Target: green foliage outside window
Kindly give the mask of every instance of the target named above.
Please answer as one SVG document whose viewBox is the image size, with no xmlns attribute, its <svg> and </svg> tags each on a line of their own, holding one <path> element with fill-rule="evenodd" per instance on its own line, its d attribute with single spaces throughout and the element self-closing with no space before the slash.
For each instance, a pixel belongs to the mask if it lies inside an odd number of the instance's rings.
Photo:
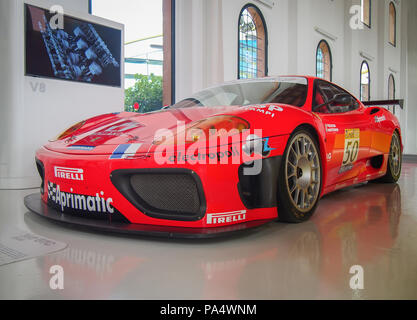
<svg viewBox="0 0 417 320">
<path fill-rule="evenodd" d="M 163 103 L 162 98 L 163 94 L 162 83 L 162 77 L 151 74 L 150 76 L 138 74 L 134 75 L 136 81 L 134 86 L 125 90 L 125 111 L 134 112 L 144 113 L 160 109 L 163 107 Z M 139 105 L 139 109 L 135 110 L 134 106 L 137 102 Z"/>
</svg>

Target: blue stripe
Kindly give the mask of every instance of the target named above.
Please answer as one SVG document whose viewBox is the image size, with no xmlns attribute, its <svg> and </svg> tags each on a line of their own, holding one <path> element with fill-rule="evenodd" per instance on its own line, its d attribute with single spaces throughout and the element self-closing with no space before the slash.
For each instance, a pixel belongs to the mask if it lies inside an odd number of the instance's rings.
<svg viewBox="0 0 417 320">
<path fill-rule="evenodd" d="M 110 158 L 111 159 L 121 159 L 123 156 L 125 152 L 129 147 L 132 144 L 122 144 L 124 145 L 119 145 L 115 150 Z"/>
</svg>

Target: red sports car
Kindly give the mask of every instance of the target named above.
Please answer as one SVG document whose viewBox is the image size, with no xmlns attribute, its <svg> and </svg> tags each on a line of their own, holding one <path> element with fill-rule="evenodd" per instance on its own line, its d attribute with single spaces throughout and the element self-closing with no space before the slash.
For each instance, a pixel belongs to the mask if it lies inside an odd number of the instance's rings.
<svg viewBox="0 0 417 320">
<path fill-rule="evenodd" d="M 42 180 L 41 193 L 25 197 L 25 204 L 32 211 L 53 220 L 108 231 L 178 237 L 208 237 L 257 226 L 273 220 L 295 223 L 309 219 L 315 210 L 320 197 L 335 190 L 372 180 L 395 183 L 401 175 L 402 153 L 401 130 L 397 118 L 380 105 L 403 103 L 397 100 L 367 103 L 368 107 L 345 90 L 330 82 L 312 77 L 290 76 L 285 77 L 235 81 L 207 89 L 162 110 L 144 114 L 123 112 L 98 116 L 81 122 L 68 129 L 36 152 L 36 164 Z"/>
</svg>

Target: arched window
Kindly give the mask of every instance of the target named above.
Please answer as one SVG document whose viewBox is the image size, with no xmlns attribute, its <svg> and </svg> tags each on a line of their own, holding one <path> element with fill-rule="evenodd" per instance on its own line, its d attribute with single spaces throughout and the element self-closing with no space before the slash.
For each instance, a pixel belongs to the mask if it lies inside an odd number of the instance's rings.
<svg viewBox="0 0 417 320">
<path fill-rule="evenodd" d="M 365 61 L 363 61 L 361 67 L 360 96 L 360 100 L 363 101 L 369 101 L 370 99 L 370 71 L 368 63 Z"/>
<path fill-rule="evenodd" d="M 267 30 L 264 18 L 260 10 L 254 5 L 248 3 L 241 11 L 239 17 L 239 28 L 238 61 L 238 78 L 241 79 L 265 77 L 267 74 Z"/>
<path fill-rule="evenodd" d="M 395 80 L 393 75 L 391 73 L 388 79 L 388 100 L 395 100 Z M 393 106 L 389 108 L 391 110 L 392 108 L 392 111 L 395 115 L 395 106 Z"/>
<path fill-rule="evenodd" d="M 395 100 L 395 80 L 393 75 L 391 73 L 388 80 L 388 99 L 391 100 Z"/>
<path fill-rule="evenodd" d="M 361 19 L 362 23 L 369 27 L 370 29 L 371 25 L 371 0 L 361 0 Z"/>
<path fill-rule="evenodd" d="M 393 2 L 390 2 L 389 7 L 389 43 L 393 45 L 394 46 L 396 46 L 396 10 L 395 6 Z"/>
<path fill-rule="evenodd" d="M 316 76 L 323 79 L 330 81 L 332 80 L 332 58 L 330 48 L 328 44 L 325 40 L 321 40 L 317 48 L 316 55 Z"/>
</svg>

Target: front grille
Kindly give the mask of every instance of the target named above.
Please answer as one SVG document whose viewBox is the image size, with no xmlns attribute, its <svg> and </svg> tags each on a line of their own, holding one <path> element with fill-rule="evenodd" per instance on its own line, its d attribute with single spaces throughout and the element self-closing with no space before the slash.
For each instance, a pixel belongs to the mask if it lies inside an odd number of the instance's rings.
<svg viewBox="0 0 417 320">
<path fill-rule="evenodd" d="M 112 182 L 125 197 L 142 212 L 147 215 L 153 217 L 163 219 L 191 221 L 195 221 L 200 219 L 204 216 L 205 210 L 205 200 L 201 182 L 196 174 L 190 170 L 180 169 L 140 169 L 138 170 L 118 170 L 112 173 Z"/>
<path fill-rule="evenodd" d="M 171 211 L 181 214 L 187 215 L 187 213 L 198 214 L 200 207 L 200 201 L 196 184 L 194 180 L 190 175 L 178 174 L 160 175 L 162 174 L 137 174 L 131 176 L 130 181 L 131 185 L 138 196 L 150 207 L 156 210 Z"/>
</svg>

